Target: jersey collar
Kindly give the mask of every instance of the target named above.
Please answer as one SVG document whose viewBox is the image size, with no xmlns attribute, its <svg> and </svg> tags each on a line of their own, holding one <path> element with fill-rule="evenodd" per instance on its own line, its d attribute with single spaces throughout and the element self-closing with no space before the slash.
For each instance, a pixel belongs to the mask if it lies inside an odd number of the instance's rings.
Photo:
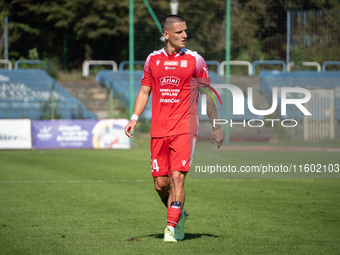
<svg viewBox="0 0 340 255">
<path fill-rule="evenodd" d="M 181 54 L 187 50 L 186 48 L 182 48 L 180 51 L 180 52 L 177 53 L 175 57 L 177 57 L 181 55 Z M 166 53 L 165 46 L 162 50 L 163 53 L 168 57 L 169 57 L 167 51 Z"/>
</svg>

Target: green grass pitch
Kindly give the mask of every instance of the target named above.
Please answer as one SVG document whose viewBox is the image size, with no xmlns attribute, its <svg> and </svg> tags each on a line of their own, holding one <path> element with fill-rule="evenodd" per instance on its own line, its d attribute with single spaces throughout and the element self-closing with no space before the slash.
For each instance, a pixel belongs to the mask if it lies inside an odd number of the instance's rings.
<svg viewBox="0 0 340 255">
<path fill-rule="evenodd" d="M 163 244 L 163 233 L 166 223 L 166 209 L 154 190 L 150 170 L 149 150 L 147 146 L 137 146 L 130 150 L 56 150 L 34 151 L 0 151 L 0 254 L 340 254 L 340 179 L 196 179 L 188 177 L 186 181 L 186 208 L 189 214 L 186 224 L 186 239 L 176 244 Z M 285 156 L 318 159 L 323 162 L 339 162 L 339 153 L 295 152 L 285 152 Z M 245 162 L 251 158 L 252 163 L 262 164 L 268 152 L 243 152 L 242 157 Z M 270 152 L 271 162 L 282 163 L 282 152 Z M 240 157 L 240 151 L 222 151 L 226 159 Z M 263 157 L 254 157 L 254 153 L 257 153 Z"/>
</svg>

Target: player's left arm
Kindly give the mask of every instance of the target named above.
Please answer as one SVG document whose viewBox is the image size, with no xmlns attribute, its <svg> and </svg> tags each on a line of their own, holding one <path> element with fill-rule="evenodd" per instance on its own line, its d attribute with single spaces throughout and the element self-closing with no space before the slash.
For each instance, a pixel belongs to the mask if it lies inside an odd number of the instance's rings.
<svg viewBox="0 0 340 255">
<path fill-rule="evenodd" d="M 216 106 L 212 98 L 213 97 L 207 96 L 207 113 L 209 117 L 211 124 L 212 122 L 212 126 L 211 143 L 214 144 L 216 140 L 217 146 L 217 148 L 221 148 L 219 147 L 223 144 L 224 136 L 223 132 L 221 130 L 220 125 L 216 124 L 214 128 L 214 120 L 218 118 Z M 200 91 L 201 94 L 206 94 L 206 92 L 201 90 Z M 205 89 L 209 90 L 208 88 Z"/>
<path fill-rule="evenodd" d="M 213 128 L 211 136 L 211 143 L 213 144 L 216 142 L 218 150 L 223 143 L 224 137 L 223 131 L 222 133 L 220 126 L 218 124 L 214 126 L 214 119 L 218 119 L 216 106 L 214 101 L 212 97 L 211 96 L 207 96 L 207 113 L 212 124 L 212 128 Z M 204 78 L 209 80 L 209 85 L 210 81 L 210 80 L 207 66 L 203 58 L 199 55 L 198 54 L 197 61 L 202 63 L 199 64 L 201 65 L 197 65 L 196 74 L 196 78 Z M 208 93 L 203 90 L 199 90 L 201 94 L 206 94 Z M 204 86 L 206 90 L 210 92 L 210 90 L 208 86 Z"/>
</svg>

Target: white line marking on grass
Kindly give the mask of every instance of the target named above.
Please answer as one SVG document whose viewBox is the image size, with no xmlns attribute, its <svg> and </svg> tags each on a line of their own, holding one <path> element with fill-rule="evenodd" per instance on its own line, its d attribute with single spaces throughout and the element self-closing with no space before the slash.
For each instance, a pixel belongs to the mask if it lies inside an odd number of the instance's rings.
<svg viewBox="0 0 340 255">
<path fill-rule="evenodd" d="M 220 150 L 229 150 L 254 151 L 307 151 L 326 152 L 340 152 L 340 148 L 317 147 L 284 147 L 264 146 L 228 146 L 230 147 L 225 146 L 221 146 Z"/>
<path fill-rule="evenodd" d="M 99 183 L 118 182 L 118 183 L 123 182 L 147 182 L 147 180 L 49 180 L 31 181 L 22 181 L 18 180 L 20 181 L 1 181 L 0 183 L 5 184 L 39 184 L 58 183 Z"/>
<path fill-rule="evenodd" d="M 48 184 L 53 183 L 57 184 L 58 183 L 68 184 L 81 183 L 137 183 L 152 182 L 152 180 L 135 180 L 131 179 L 131 180 L 124 179 L 122 180 L 51 180 L 29 181 L 0 181 L 0 184 Z M 226 178 L 194 178 L 188 177 L 190 178 L 187 178 L 186 182 L 205 182 L 208 180 L 214 182 L 214 181 L 221 182 L 232 182 L 253 181 L 257 181 L 260 179 L 267 179 L 265 178 L 253 178 L 255 179 L 249 178 L 242 179 L 234 178 L 230 179 Z M 306 179 L 300 178 L 290 178 L 284 179 L 278 178 L 276 179 L 271 179 L 273 182 L 273 180 L 278 181 L 291 181 L 296 180 L 308 182 L 312 182 L 315 180 L 310 178 Z"/>
</svg>

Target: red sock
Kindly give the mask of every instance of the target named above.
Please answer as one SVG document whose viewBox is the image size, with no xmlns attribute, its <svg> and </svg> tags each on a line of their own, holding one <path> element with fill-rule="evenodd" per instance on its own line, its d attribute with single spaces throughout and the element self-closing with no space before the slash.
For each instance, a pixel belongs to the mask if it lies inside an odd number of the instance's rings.
<svg viewBox="0 0 340 255">
<path fill-rule="evenodd" d="M 167 210 L 167 225 L 175 228 L 179 220 L 182 213 L 182 210 L 177 208 L 169 207 Z"/>
</svg>

